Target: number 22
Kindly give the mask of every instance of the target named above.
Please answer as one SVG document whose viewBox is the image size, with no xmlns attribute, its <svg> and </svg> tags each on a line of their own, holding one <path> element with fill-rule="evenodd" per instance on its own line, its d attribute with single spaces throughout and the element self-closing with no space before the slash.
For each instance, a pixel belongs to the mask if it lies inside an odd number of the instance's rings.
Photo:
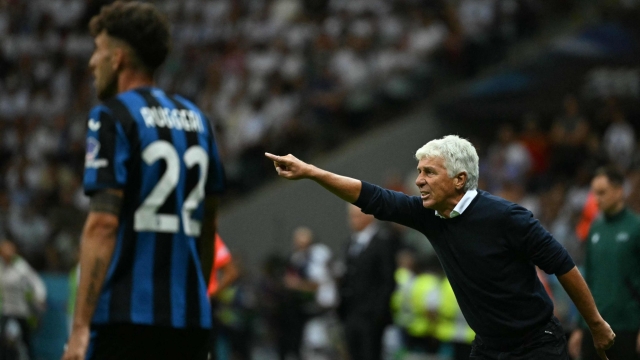
<svg viewBox="0 0 640 360">
<path fill-rule="evenodd" d="M 158 182 L 134 214 L 134 230 L 168 233 L 177 233 L 180 228 L 180 220 L 177 214 L 157 214 L 158 210 L 165 202 L 171 193 L 179 183 L 180 169 L 180 161 L 178 153 L 170 142 L 162 140 L 153 142 L 142 151 L 142 159 L 150 166 L 159 160 L 164 160 L 166 164 L 166 170 Z M 189 236 L 199 236 L 201 231 L 201 222 L 191 218 L 192 213 L 202 201 L 205 195 L 204 187 L 209 164 L 207 154 L 201 146 L 195 145 L 188 148 L 183 157 L 187 169 L 198 165 L 200 169 L 200 176 L 197 184 L 184 200 L 181 211 L 182 223 L 185 234 Z"/>
</svg>

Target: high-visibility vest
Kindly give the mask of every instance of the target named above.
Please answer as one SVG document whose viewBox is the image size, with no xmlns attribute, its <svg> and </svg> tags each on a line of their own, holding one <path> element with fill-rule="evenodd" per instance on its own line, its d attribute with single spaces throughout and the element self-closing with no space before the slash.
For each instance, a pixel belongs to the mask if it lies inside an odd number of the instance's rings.
<svg viewBox="0 0 640 360">
<path fill-rule="evenodd" d="M 395 271 L 394 275 L 396 286 L 390 298 L 390 307 L 393 318 L 393 323 L 402 328 L 406 327 L 411 317 L 411 315 L 402 305 L 404 294 L 409 288 L 413 280 L 414 274 L 409 269 L 403 268 L 399 268 Z"/>
<path fill-rule="evenodd" d="M 463 315 L 460 309 L 449 281 L 445 278 L 440 284 L 441 298 L 441 302 L 438 311 L 438 316 L 439 320 L 435 332 L 435 337 L 442 342 L 453 342 L 470 344 L 475 337 L 475 332 L 470 328 Z"/>
<path fill-rule="evenodd" d="M 424 337 L 433 335 L 437 324 L 427 316 L 429 311 L 437 311 L 439 300 L 439 286 L 440 280 L 436 275 L 424 273 L 416 276 L 410 280 L 402 293 L 402 299 L 401 303 L 402 313 L 405 314 L 403 327 L 407 334 L 416 337 Z"/>
</svg>

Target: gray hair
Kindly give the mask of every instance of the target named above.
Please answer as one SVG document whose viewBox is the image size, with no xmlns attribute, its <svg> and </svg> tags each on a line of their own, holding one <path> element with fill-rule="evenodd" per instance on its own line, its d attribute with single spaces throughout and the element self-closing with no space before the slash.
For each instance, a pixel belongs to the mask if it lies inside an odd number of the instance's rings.
<svg viewBox="0 0 640 360">
<path fill-rule="evenodd" d="M 455 135 L 449 135 L 439 139 L 435 139 L 430 141 L 416 151 L 415 157 L 419 161 L 425 158 L 429 158 L 438 157 L 444 159 L 444 165 L 447 170 L 447 174 L 451 178 L 462 172 L 467 173 L 467 180 L 463 189 L 465 191 L 478 188 L 479 169 L 479 159 L 475 147 L 467 140 Z"/>
</svg>

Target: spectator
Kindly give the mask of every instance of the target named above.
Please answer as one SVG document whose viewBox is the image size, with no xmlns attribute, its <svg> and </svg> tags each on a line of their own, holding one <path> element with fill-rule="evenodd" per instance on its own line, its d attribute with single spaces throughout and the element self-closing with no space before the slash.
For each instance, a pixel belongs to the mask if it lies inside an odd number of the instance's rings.
<svg viewBox="0 0 640 360">
<path fill-rule="evenodd" d="M 636 138 L 634 129 L 627 120 L 622 110 L 616 108 L 611 115 L 611 121 L 604 134 L 602 146 L 606 152 L 609 161 L 616 164 L 624 170 L 628 170 L 633 158 L 633 154 L 636 149 Z"/>
<path fill-rule="evenodd" d="M 588 122 L 581 112 L 578 98 L 571 94 L 566 95 L 563 103 L 564 113 L 553 122 L 549 135 L 550 141 L 550 167 L 551 175 L 565 179 L 570 179 L 576 171 L 585 161 L 584 153 L 587 153 L 587 143 L 590 127 Z"/>
<path fill-rule="evenodd" d="M 8 360 L 14 360 L 22 359 L 19 355 L 21 343 L 30 353 L 31 345 L 32 320 L 36 319 L 45 310 L 46 288 L 40 277 L 22 257 L 18 255 L 15 243 L 3 238 L 0 242 L 0 292 L 2 296 L 2 306 L 0 322 L 0 358 Z"/>
<path fill-rule="evenodd" d="M 526 176 L 528 175 L 532 165 L 532 161 L 529 153 L 523 144 L 517 139 L 515 131 L 512 125 L 508 124 L 502 124 L 498 130 L 497 135 L 497 142 L 489 150 L 488 158 L 489 156 L 490 178 L 486 180 L 490 183 L 490 191 L 497 192 L 504 186 L 505 182 L 520 183 L 525 183 Z"/>
<path fill-rule="evenodd" d="M 532 114 L 527 114 L 523 122 L 523 128 L 520 137 L 520 141 L 527 150 L 531 161 L 531 166 L 529 174 L 532 178 L 527 187 L 529 189 L 538 190 L 539 184 L 545 182 L 545 175 L 548 169 L 549 163 L 549 147 L 547 135 L 540 127 L 539 121 L 536 116 Z"/>
</svg>

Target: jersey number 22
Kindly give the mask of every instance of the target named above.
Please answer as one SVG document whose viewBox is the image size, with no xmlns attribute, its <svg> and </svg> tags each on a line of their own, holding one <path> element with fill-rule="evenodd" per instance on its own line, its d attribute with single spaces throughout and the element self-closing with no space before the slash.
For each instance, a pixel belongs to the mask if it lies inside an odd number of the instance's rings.
<svg viewBox="0 0 640 360">
<path fill-rule="evenodd" d="M 166 164 L 166 170 L 158 182 L 135 213 L 134 218 L 134 231 L 145 231 L 167 233 L 177 233 L 180 229 L 180 219 L 178 215 L 172 214 L 158 214 L 158 209 L 164 204 L 168 197 L 178 184 L 180 175 L 180 159 L 178 153 L 170 142 L 158 139 L 146 147 L 142 153 L 142 158 L 146 164 L 151 165 L 159 160 L 164 160 Z M 200 176 L 197 184 L 184 200 L 181 211 L 182 225 L 185 234 L 189 236 L 199 236 L 201 231 L 201 222 L 191 218 L 192 213 L 202 201 L 205 195 L 204 187 L 209 165 L 207 153 L 201 146 L 195 145 L 188 148 L 182 157 L 188 169 L 198 164 L 200 171 Z"/>
</svg>

